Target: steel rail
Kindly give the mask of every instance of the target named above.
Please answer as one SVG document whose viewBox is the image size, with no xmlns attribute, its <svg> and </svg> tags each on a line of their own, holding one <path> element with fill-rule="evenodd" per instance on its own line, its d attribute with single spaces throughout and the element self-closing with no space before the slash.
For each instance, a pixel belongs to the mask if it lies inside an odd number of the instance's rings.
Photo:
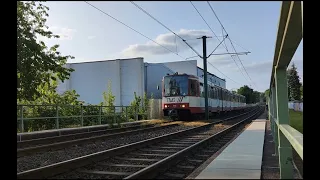
<svg viewBox="0 0 320 180">
<path fill-rule="evenodd" d="M 190 132 L 195 132 L 200 131 L 213 125 L 217 124 L 240 117 L 253 112 L 257 110 L 257 108 L 253 107 L 253 110 L 242 114 L 227 118 L 226 119 L 214 122 L 204 125 L 168 134 L 153 138 L 148 139 L 118 147 L 98 152 L 76 158 L 46 166 L 33 169 L 22 172 L 17 173 L 17 178 L 20 179 L 49 178 L 78 168 L 99 161 L 112 157 L 130 152 L 137 149 L 144 147 L 173 138 L 186 135 L 192 133 Z"/>
</svg>

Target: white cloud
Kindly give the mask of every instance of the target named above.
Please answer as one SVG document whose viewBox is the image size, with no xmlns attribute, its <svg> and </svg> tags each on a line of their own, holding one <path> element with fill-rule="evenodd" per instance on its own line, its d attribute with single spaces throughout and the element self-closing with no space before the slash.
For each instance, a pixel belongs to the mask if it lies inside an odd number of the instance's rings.
<svg viewBox="0 0 320 180">
<path fill-rule="evenodd" d="M 212 56 L 208 59 L 208 63 L 209 62 L 215 66 L 216 65 L 218 65 L 220 67 L 226 66 L 230 66 L 230 64 L 234 63 L 234 62 L 230 56 L 231 55 L 220 55 L 222 56 L 218 55 L 220 56 Z"/>
<path fill-rule="evenodd" d="M 137 44 L 131 45 L 122 51 L 122 55 L 123 54 L 127 56 L 135 56 L 156 55 L 162 55 L 171 53 L 171 52 L 151 41 L 148 42 L 144 44 Z M 178 47 L 178 53 L 186 50 L 190 48 L 184 44 L 180 38 L 176 37 L 173 33 L 169 32 L 170 33 L 162 34 L 159 35 L 153 40 L 165 47 L 173 51 L 174 52 L 176 52 L 176 43 Z M 191 30 L 181 29 L 177 34 L 182 37 L 182 38 L 187 40 L 192 39 L 192 40 L 188 41 L 189 44 L 193 47 L 194 47 L 202 43 L 202 41 L 200 40 L 194 40 L 195 39 L 205 35 L 210 37 L 210 34 L 208 30 Z"/>
<path fill-rule="evenodd" d="M 95 36 L 89 36 L 87 37 L 90 41 L 91 40 L 95 38 L 97 37 Z"/>
<path fill-rule="evenodd" d="M 39 40 L 46 40 L 44 41 L 53 40 L 72 40 L 74 36 L 77 31 L 75 29 L 64 27 L 54 26 L 50 26 L 49 29 L 53 34 L 58 35 L 61 37 L 57 39 L 58 38 L 53 38 L 49 39 L 45 37 L 38 37 Z"/>
<path fill-rule="evenodd" d="M 72 40 L 74 35 L 76 32 L 76 30 L 74 29 L 62 27 L 54 26 L 53 26 L 49 28 L 53 33 L 58 35 L 61 37 L 58 39 L 63 40 Z"/>
</svg>

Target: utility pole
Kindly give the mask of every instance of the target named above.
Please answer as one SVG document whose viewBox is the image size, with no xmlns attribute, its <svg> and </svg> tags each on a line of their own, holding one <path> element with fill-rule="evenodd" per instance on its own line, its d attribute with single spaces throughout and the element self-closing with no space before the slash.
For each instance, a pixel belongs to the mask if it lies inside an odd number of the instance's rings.
<svg viewBox="0 0 320 180">
<path fill-rule="evenodd" d="M 206 52 L 207 54 L 206 49 L 206 40 L 207 36 L 202 36 L 203 44 L 203 58 L 204 80 L 204 88 L 205 104 L 205 120 L 208 120 L 209 118 L 208 101 L 208 92 L 207 75 L 207 57 Z"/>
<path fill-rule="evenodd" d="M 190 58 L 197 57 L 203 58 L 203 62 L 204 80 L 204 89 L 205 107 L 205 120 L 208 120 L 209 118 L 208 100 L 208 90 L 207 73 L 207 59 L 206 44 L 206 39 L 209 38 L 213 38 L 211 37 L 203 36 L 200 38 L 196 38 L 198 39 L 202 39 L 203 41 L 203 57 L 202 57 L 193 49 L 198 55 L 199 56 L 195 56 L 187 58 L 186 59 L 186 60 Z M 232 54 L 236 54 L 240 55 L 244 54 L 246 55 L 251 52 L 232 53 L 214 54 L 212 54 L 213 52 L 208 56 L 210 57 L 211 55 L 215 55 Z M 221 43 L 218 45 L 219 46 Z"/>
</svg>

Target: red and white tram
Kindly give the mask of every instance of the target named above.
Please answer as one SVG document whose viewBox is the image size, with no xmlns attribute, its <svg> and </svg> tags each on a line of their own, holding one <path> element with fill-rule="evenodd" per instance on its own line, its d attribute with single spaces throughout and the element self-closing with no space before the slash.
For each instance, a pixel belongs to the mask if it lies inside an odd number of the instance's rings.
<svg viewBox="0 0 320 180">
<path fill-rule="evenodd" d="M 163 77 L 162 86 L 162 108 L 165 116 L 169 116 L 173 119 L 177 119 L 181 120 L 185 119 L 189 119 L 194 116 L 203 116 L 205 112 L 205 108 L 204 89 L 203 80 L 200 80 L 197 76 L 185 74 L 174 74 Z M 241 110 L 246 107 L 246 101 L 245 96 L 233 93 L 228 90 L 221 87 L 217 86 L 212 83 L 208 81 L 208 101 L 209 113 L 212 114 L 223 112 L 228 112 L 232 111 Z"/>
</svg>

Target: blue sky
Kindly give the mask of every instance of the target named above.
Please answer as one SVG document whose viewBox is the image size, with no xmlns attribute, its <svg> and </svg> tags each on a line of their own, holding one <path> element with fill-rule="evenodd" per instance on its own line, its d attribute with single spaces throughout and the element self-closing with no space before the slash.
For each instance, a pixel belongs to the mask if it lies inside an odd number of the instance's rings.
<svg viewBox="0 0 320 180">
<path fill-rule="evenodd" d="M 50 8 L 47 24 L 54 33 L 61 35 L 60 40 L 44 40 L 48 45 L 61 44 L 59 49 L 62 54 L 75 56 L 75 59 L 68 62 L 82 62 L 133 57 L 144 57 L 145 62 L 165 62 L 182 61 L 189 57 L 197 55 L 182 42 L 169 31 L 141 11 L 128 1 L 94 2 L 90 3 L 174 52 L 178 53 L 182 58 L 174 54 L 109 17 L 82 1 L 74 2 L 52 1 L 44 3 Z M 227 32 L 237 51 L 241 52 L 250 51 L 250 54 L 239 56 L 253 83 L 250 80 L 245 71 L 240 71 L 238 66 L 242 69 L 239 59 L 235 58 L 237 66 L 230 55 L 212 56 L 207 60 L 224 74 L 222 74 L 209 64 L 207 70 L 226 80 L 228 89 L 238 88 L 246 84 L 259 91 L 265 91 L 269 86 L 270 76 L 281 3 L 280 1 L 234 2 L 229 1 L 221 2 L 210 2 Z M 176 33 L 184 38 L 202 55 L 202 41 L 195 39 L 204 35 L 215 36 L 198 14 L 189 1 L 153 1 L 147 2 L 137 1 L 136 3 Z M 200 12 L 217 36 L 222 40 L 222 28 L 205 0 L 192 2 Z M 297 66 L 301 82 L 302 80 L 303 60 L 302 53 L 302 41 L 292 60 Z M 214 37 L 207 41 L 207 52 L 210 53 L 220 42 Z M 230 52 L 234 52 L 228 39 L 224 44 Z M 224 46 L 220 46 L 214 53 L 226 53 Z M 190 58 L 198 60 L 198 66 L 203 67 L 202 59 L 198 58 Z"/>
</svg>

